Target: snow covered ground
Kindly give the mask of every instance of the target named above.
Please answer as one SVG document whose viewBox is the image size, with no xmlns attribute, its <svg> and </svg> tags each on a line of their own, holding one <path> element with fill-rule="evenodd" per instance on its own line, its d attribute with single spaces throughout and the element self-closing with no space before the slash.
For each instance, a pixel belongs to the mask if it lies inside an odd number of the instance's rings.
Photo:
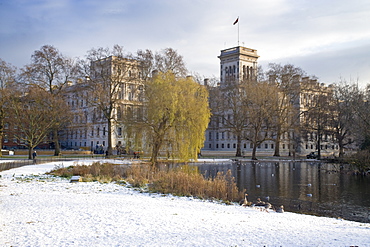
<svg viewBox="0 0 370 247">
<path fill-rule="evenodd" d="M 70 183 L 65 179 L 48 177 L 43 174 L 61 163 L 60 162 L 23 167 L 1 172 L 0 185 L 0 246 L 370 246 L 370 224 L 360 223 L 337 219 L 288 213 L 262 212 L 252 208 L 245 208 L 238 205 L 227 206 L 222 204 L 195 199 L 144 193 L 117 184 L 83 183 Z M 63 162 L 64 167 L 70 165 L 74 162 Z M 94 161 L 84 161 L 85 165 Z"/>
</svg>

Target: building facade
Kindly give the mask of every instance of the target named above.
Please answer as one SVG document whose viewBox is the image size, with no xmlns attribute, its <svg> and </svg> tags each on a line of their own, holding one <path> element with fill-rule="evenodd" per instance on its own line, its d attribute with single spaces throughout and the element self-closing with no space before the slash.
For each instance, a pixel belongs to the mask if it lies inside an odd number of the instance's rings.
<svg viewBox="0 0 370 247">
<path fill-rule="evenodd" d="M 137 148 L 140 143 L 136 143 L 137 139 L 137 133 L 130 133 L 128 125 L 137 120 L 143 115 L 143 94 L 144 88 L 141 76 L 138 62 L 134 60 L 122 59 L 112 56 L 104 59 L 92 62 L 91 67 L 91 75 L 84 80 L 74 84 L 71 84 L 67 90 L 67 98 L 68 104 L 74 113 L 73 121 L 61 133 L 61 147 L 69 149 L 79 149 L 90 150 L 96 153 L 104 153 L 108 147 L 110 138 L 112 147 L 115 153 L 123 153 Z"/>
<path fill-rule="evenodd" d="M 103 153 L 107 150 L 109 143 L 115 149 L 114 153 L 120 153 L 143 150 L 146 144 L 144 135 L 137 127 L 145 114 L 144 103 L 144 85 L 140 65 L 138 61 L 111 56 L 106 58 L 91 62 L 90 70 L 90 76 L 75 83 L 70 83 L 66 89 L 66 96 L 67 102 L 73 113 L 72 122 L 59 133 L 61 147 L 65 149 L 77 149 L 90 150 L 96 153 Z M 316 104 L 318 97 L 333 94 L 334 86 L 327 86 L 307 77 L 294 76 L 291 80 L 295 86 L 293 91 L 287 93 L 277 90 L 278 97 L 287 96 L 286 103 L 291 105 L 291 118 L 296 118 L 295 123 L 289 129 L 282 132 L 278 142 L 276 141 L 277 131 L 272 129 L 266 129 L 264 134 L 270 137 L 258 145 L 257 150 L 258 155 L 273 155 L 278 145 L 281 156 L 305 155 L 320 149 L 323 156 L 338 155 L 338 145 L 335 137 L 324 125 L 319 128 L 318 123 L 306 114 L 312 109 L 318 108 Z M 239 83 L 243 81 L 257 81 L 257 75 L 258 57 L 257 50 L 239 46 L 220 51 L 220 84 L 216 87 L 208 87 L 210 91 L 220 88 L 224 88 L 233 83 Z M 205 141 L 203 151 L 213 151 L 218 153 L 235 154 L 237 146 L 237 136 L 225 125 L 225 121 L 214 114 L 205 133 Z M 250 155 L 253 149 L 253 143 L 243 138 L 240 146 L 243 155 Z M 16 141 L 5 135 L 3 146 L 10 148 L 16 146 Z M 210 97 L 210 106 L 217 99 Z M 273 84 L 275 79 L 269 78 Z M 130 128 L 134 124 L 136 128 Z M 230 115 L 226 111 L 225 115 Z"/>
<path fill-rule="evenodd" d="M 257 65 L 258 65 L 257 61 L 259 57 L 257 54 L 257 50 L 239 46 L 232 48 L 222 50 L 220 56 L 217 57 L 220 59 L 220 84 L 221 86 L 231 82 L 245 80 L 252 80 L 256 79 L 257 74 Z"/>
<path fill-rule="evenodd" d="M 314 124 L 311 118 L 311 124 L 307 125 L 307 113 L 309 109 L 315 107 L 314 104 L 319 95 L 330 95 L 333 91 L 333 85 L 328 86 L 306 77 L 295 76 L 289 79 L 292 81 L 294 92 L 289 92 L 277 91 L 278 98 L 282 98 L 284 93 L 286 104 L 290 104 L 290 118 L 295 119 L 293 124 L 281 134 L 278 143 L 276 137 L 278 134 L 276 129 L 266 129 L 263 134 L 267 136 L 266 140 L 261 143 L 257 146 L 257 155 L 273 156 L 276 150 L 276 145 L 279 145 L 279 155 L 286 156 L 303 156 L 320 149 L 322 156 L 333 156 L 338 154 L 338 147 L 334 135 L 329 133 L 324 126 L 321 132 L 314 128 Z M 257 81 L 257 71 L 258 59 L 257 50 L 239 46 L 233 48 L 222 50 L 219 57 L 220 61 L 220 82 L 218 87 L 224 88 L 231 83 L 239 83 L 246 80 L 253 81 Z M 202 152 L 213 151 L 218 153 L 231 154 L 235 154 L 238 143 L 236 135 L 225 124 L 226 118 L 233 117 L 229 110 L 226 110 L 222 119 L 219 113 L 214 112 L 208 128 L 206 132 L 206 140 Z M 251 155 L 253 148 L 253 143 L 246 139 L 242 139 L 241 144 L 242 155 Z M 215 100 L 210 97 L 210 105 Z M 210 91 L 218 89 L 216 88 L 210 88 Z M 275 83 L 273 79 L 271 83 Z"/>
</svg>

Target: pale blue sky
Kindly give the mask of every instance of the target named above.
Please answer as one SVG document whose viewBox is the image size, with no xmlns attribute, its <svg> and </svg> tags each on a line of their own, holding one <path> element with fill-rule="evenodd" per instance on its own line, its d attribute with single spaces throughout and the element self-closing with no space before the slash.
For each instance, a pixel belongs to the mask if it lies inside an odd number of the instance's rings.
<svg viewBox="0 0 370 247">
<path fill-rule="evenodd" d="M 291 63 L 304 69 L 308 74 L 317 76 L 321 82 L 330 83 L 339 81 L 341 77 L 347 80 L 359 80 L 360 84 L 370 83 L 370 0 L 230 0 L 226 1 L 218 0 L 94 0 L 0 0 L 0 58 L 18 67 L 29 63 L 31 55 L 43 45 L 48 44 L 53 45 L 66 55 L 73 57 L 84 57 L 87 51 L 94 47 L 112 47 L 115 43 L 124 46 L 125 50 L 132 53 L 140 49 L 159 50 L 168 47 L 176 49 L 184 58 L 189 70 L 208 77 L 219 76 L 219 61 L 217 57 L 222 49 L 237 46 L 238 26 L 233 23 L 239 15 L 240 45 L 257 49 L 260 56 L 259 63 L 266 69 L 268 63 L 272 62 L 284 64 Z"/>
</svg>

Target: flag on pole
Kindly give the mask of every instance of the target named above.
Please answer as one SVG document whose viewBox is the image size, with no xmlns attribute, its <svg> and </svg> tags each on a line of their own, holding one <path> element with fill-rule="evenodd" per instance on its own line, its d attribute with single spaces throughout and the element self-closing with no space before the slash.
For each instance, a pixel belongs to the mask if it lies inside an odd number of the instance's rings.
<svg viewBox="0 0 370 247">
<path fill-rule="evenodd" d="M 238 22 L 239 17 L 234 21 L 233 25 L 237 24 Z"/>
</svg>

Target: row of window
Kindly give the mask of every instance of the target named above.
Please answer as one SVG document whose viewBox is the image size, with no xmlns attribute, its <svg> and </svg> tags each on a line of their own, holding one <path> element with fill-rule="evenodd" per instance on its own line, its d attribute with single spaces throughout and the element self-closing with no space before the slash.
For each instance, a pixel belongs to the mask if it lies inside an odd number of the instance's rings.
<svg viewBox="0 0 370 247">
<path fill-rule="evenodd" d="M 73 109 L 75 109 L 77 107 L 81 107 L 81 108 L 85 106 L 86 108 L 87 106 L 87 101 L 85 101 L 82 99 L 78 100 L 78 98 L 76 101 L 72 100 L 67 102 L 68 106 L 69 106 Z"/>
<path fill-rule="evenodd" d="M 339 146 L 337 145 L 320 145 L 320 149 L 322 150 L 327 149 L 338 150 L 339 148 Z M 317 150 L 318 148 L 318 146 L 317 145 L 309 144 L 311 145 L 307 144 L 306 145 L 306 149 Z"/>
<path fill-rule="evenodd" d="M 326 95 L 325 92 L 320 92 L 315 94 L 309 93 L 309 94 L 307 93 L 303 94 L 301 98 L 301 104 L 307 106 L 314 106 L 318 99 L 318 97 L 323 97 L 321 96 Z"/>
<path fill-rule="evenodd" d="M 254 75 L 254 70 L 252 66 L 249 66 L 243 65 L 243 79 L 251 79 Z M 238 67 L 234 65 L 232 66 L 226 66 L 225 69 L 225 74 L 231 76 L 229 75 L 233 75 L 239 73 L 239 67 Z M 223 67 L 221 64 L 221 77 L 222 75 L 223 70 L 222 67 Z"/>
<path fill-rule="evenodd" d="M 72 142 L 67 142 L 66 145 L 70 147 L 87 147 L 87 143 L 86 141 L 84 142 L 76 142 L 76 141 L 74 142 L 70 141 Z M 91 148 L 95 147 L 94 145 L 94 141 L 92 141 L 90 142 L 90 146 Z M 96 141 L 96 146 L 99 146 L 100 145 L 100 141 Z M 104 141 L 102 141 L 101 145 L 104 146 L 105 146 L 106 142 Z"/>
<path fill-rule="evenodd" d="M 335 135 L 333 133 L 332 135 L 328 134 L 323 134 L 322 136 L 322 140 L 325 141 L 336 141 Z M 306 140 L 312 141 L 317 139 L 317 134 L 312 132 L 311 133 L 307 133 Z"/>
<path fill-rule="evenodd" d="M 230 138 L 236 139 L 236 136 L 230 132 L 226 131 L 225 132 L 218 133 L 220 132 L 215 132 L 215 136 L 216 140 L 220 140 L 219 139 L 223 140 L 228 139 L 232 139 Z M 289 132 L 285 132 L 285 133 L 281 135 L 281 139 L 286 140 L 295 138 L 295 133 L 293 132 L 287 133 Z M 331 134 L 325 134 L 321 137 L 323 141 L 336 141 L 336 139 L 334 134 L 330 135 Z M 311 132 L 306 134 L 306 141 L 311 141 L 316 140 L 316 136 L 317 137 L 316 133 Z M 273 138 L 274 136 L 274 132 L 270 132 L 266 134 L 269 138 Z M 213 136 L 211 130 L 208 134 L 208 140 L 211 141 Z M 249 132 L 247 132 L 243 135 L 248 136 Z M 351 139 L 348 139 L 349 142 L 351 142 Z"/>
<path fill-rule="evenodd" d="M 215 145 L 216 149 L 221 148 L 225 148 L 230 149 L 232 144 L 228 143 L 226 145 L 223 143 L 220 144 L 222 145 L 216 144 Z M 274 144 L 268 144 L 266 143 L 263 145 L 265 149 L 272 148 L 270 149 L 274 149 Z M 249 143 L 249 148 L 252 149 L 253 147 L 253 143 Z M 244 149 L 247 149 L 247 143 L 244 143 L 243 146 Z M 232 146 L 235 150 L 236 146 L 236 143 L 233 143 Z M 210 150 L 212 148 L 212 144 L 210 142 L 209 146 Z M 257 148 L 259 149 L 263 147 L 260 144 Z M 285 149 L 285 144 L 283 144 L 283 149 Z"/>
<path fill-rule="evenodd" d="M 6 143 L 10 142 L 8 141 L 10 140 L 6 137 L 8 136 L 4 136 L 3 142 Z M 18 143 L 18 140 L 15 138 L 14 137 L 12 142 L 14 143 Z M 20 143 L 24 143 L 22 140 Z"/>
<path fill-rule="evenodd" d="M 130 120 L 134 115 L 136 118 L 136 120 L 142 120 L 143 118 L 143 109 L 139 107 L 132 109 L 132 107 L 123 108 L 120 106 L 118 106 L 116 111 L 117 113 L 117 120 L 123 120 L 124 114 L 127 114 L 127 116 Z M 85 110 L 84 115 L 75 115 L 73 119 L 74 123 L 87 123 L 89 118 L 88 115 L 87 110 L 86 112 Z M 102 112 L 96 109 L 94 109 L 92 113 L 91 122 L 96 122 L 102 120 L 104 120 L 104 116 Z"/>
<path fill-rule="evenodd" d="M 122 84 L 122 85 L 117 92 L 117 98 L 119 99 L 131 101 L 143 101 L 143 85 L 136 85 L 132 84 L 128 85 L 126 84 Z M 74 99 L 68 101 L 67 104 L 73 109 L 80 107 L 82 108 L 88 106 L 87 101 L 88 100 L 79 99 L 78 95 L 74 96 L 78 99 Z M 89 97 L 87 93 L 85 97 Z"/>
<path fill-rule="evenodd" d="M 66 137 L 72 139 L 87 138 L 87 129 L 82 129 L 80 130 L 72 130 L 66 131 Z M 103 136 L 104 138 L 107 134 L 107 130 L 105 126 L 101 129 L 100 127 L 95 128 L 92 128 L 90 133 L 90 137 L 94 137 L 94 136 L 98 137 Z M 122 132 L 122 127 L 117 127 L 116 132 L 118 136 L 122 136 L 123 130 Z"/>
<path fill-rule="evenodd" d="M 226 131 L 222 132 L 215 132 L 215 139 L 217 140 L 221 139 L 222 140 L 229 139 L 234 138 L 232 139 L 236 139 L 236 136 L 230 132 Z M 285 139 L 286 140 L 295 138 L 295 133 L 293 132 L 287 133 L 289 132 L 285 132 L 285 133 L 281 135 L 281 139 Z M 214 132 L 210 131 L 208 133 L 208 140 L 211 141 L 212 141 L 213 137 L 213 133 Z M 272 132 L 268 132 L 267 135 L 267 137 L 271 138 L 275 137 L 275 134 Z M 244 134 L 244 136 L 248 136 L 251 134 L 247 131 L 245 131 Z M 327 141 L 327 137 L 326 135 L 326 139 Z"/>
<path fill-rule="evenodd" d="M 87 129 L 82 129 L 80 130 L 67 130 L 66 132 L 66 136 L 67 138 L 70 137 L 70 139 L 87 138 Z M 105 126 L 101 129 L 100 127 L 97 127 L 96 130 L 93 127 L 91 130 L 90 137 L 94 137 L 95 135 L 98 137 L 102 135 L 102 136 L 106 136 L 107 131 Z"/>
<path fill-rule="evenodd" d="M 253 76 L 254 78 L 254 69 L 252 67 L 243 65 L 243 79 L 252 79 Z"/>
<path fill-rule="evenodd" d="M 340 146 L 336 145 L 320 145 L 321 150 L 328 150 L 326 149 L 338 150 Z M 226 148 L 229 149 L 231 148 L 231 144 L 229 143 L 226 144 L 222 143 L 219 145 L 218 143 L 214 145 L 216 149 L 220 148 L 222 149 Z M 274 144 L 269 144 L 265 143 L 264 145 L 260 145 L 256 148 L 261 149 L 263 146 L 264 148 L 265 149 L 274 149 Z M 306 149 L 316 150 L 318 149 L 317 145 L 312 145 L 306 144 Z M 289 147 L 289 144 L 282 144 L 282 149 L 292 148 L 293 149 L 296 147 L 292 144 L 290 144 L 291 146 Z M 232 143 L 232 148 L 236 149 L 236 143 Z M 252 149 L 253 147 L 253 143 L 249 143 L 249 148 Z M 243 146 L 244 149 L 247 149 L 247 143 L 244 143 Z M 212 145 L 211 143 L 208 145 L 209 149 L 212 149 Z"/>
</svg>

